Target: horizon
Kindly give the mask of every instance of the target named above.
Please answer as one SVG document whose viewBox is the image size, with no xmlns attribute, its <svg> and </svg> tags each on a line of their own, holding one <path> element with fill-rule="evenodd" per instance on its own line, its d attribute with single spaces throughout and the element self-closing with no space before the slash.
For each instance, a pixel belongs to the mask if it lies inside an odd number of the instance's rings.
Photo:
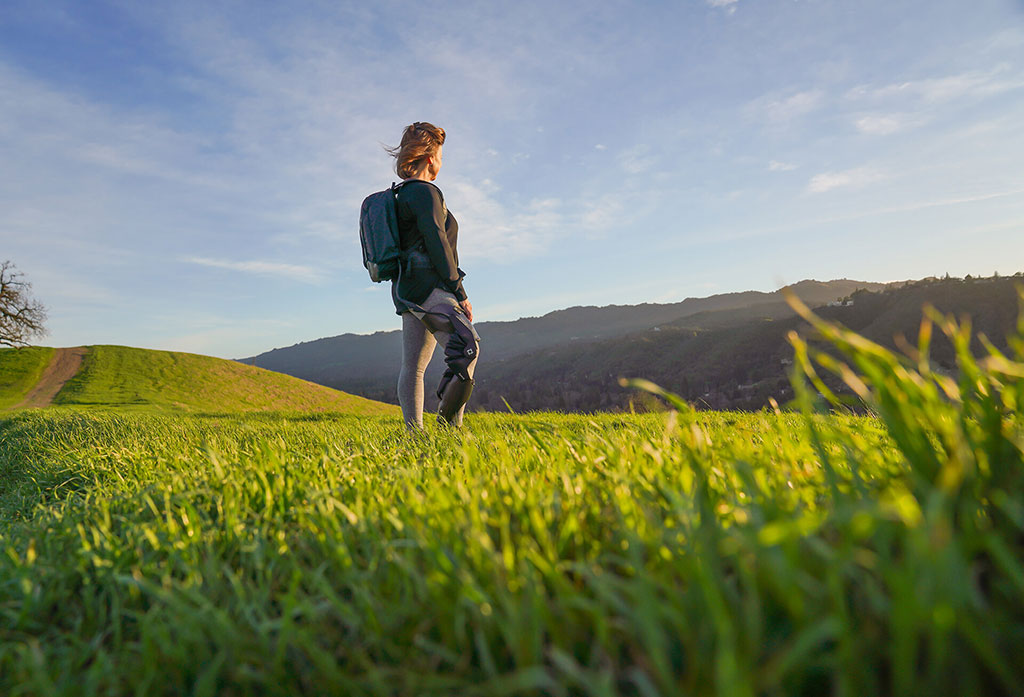
<svg viewBox="0 0 1024 697">
<path fill-rule="evenodd" d="M 460 224 L 459 254 L 478 322 L 511 321 L 575 307 L 663 303 L 751 290 L 769 293 L 798 279 L 828 278 L 883 283 L 932 277 L 1014 275 L 1024 254 L 1024 132 L 1024 7 L 1006 0 L 858 4 L 853 10 L 834 0 L 758 3 L 741 0 L 704 0 L 667 8 L 657 3 L 587 8 L 526 2 L 513 9 L 448 2 L 425 17 L 404 17 L 399 2 L 296 9 L 261 3 L 213 8 L 195 1 L 164 7 L 15 0 L 0 18 L 0 84 L 9 96 L 0 120 L 0 146 L 5 151 L 0 229 L 4 249 L 50 312 L 48 346 L 125 345 L 233 358 L 347 333 L 370 334 L 400 327 L 385 284 L 372 285 L 361 265 L 357 237 L 358 202 L 396 179 L 380 144 L 395 144 L 407 123 L 425 119 L 446 128 L 445 163 L 437 181 Z"/>
<path fill-rule="evenodd" d="M 720 295 L 749 292 L 774 293 L 786 288 L 809 282 L 828 283 L 839 281 L 848 281 L 887 285 L 901 283 L 913 283 L 928 280 L 944 280 L 942 276 L 931 276 L 913 279 L 909 278 L 886 281 L 872 281 L 842 277 L 829 279 L 824 281 L 812 278 L 807 278 L 791 283 L 781 285 L 771 291 L 760 291 L 752 289 L 736 290 L 728 290 L 704 296 L 690 296 L 677 300 L 668 300 L 656 303 L 643 301 L 625 305 L 612 303 L 603 305 L 575 305 L 552 309 L 539 315 L 521 316 L 513 319 L 485 320 L 473 324 L 480 325 L 492 322 L 505 322 L 510 323 L 527 319 L 537 319 L 554 313 L 575 309 L 617 307 L 625 307 L 648 304 L 666 305 L 671 304 L 679 304 L 688 300 L 701 300 Z M 246 360 L 275 350 L 286 349 L 298 345 L 347 335 L 358 336 L 371 336 L 378 333 L 401 332 L 400 327 L 390 329 L 381 329 L 368 332 L 343 332 L 339 334 L 297 341 L 290 345 L 278 346 L 256 354 L 232 358 L 232 360 Z M 1004 274 L 1011 278 L 1024 271 Z M 987 276 L 968 274 L 974 278 L 984 278 Z M 950 275 L 951 280 L 965 278 Z"/>
<path fill-rule="evenodd" d="M 538 319 L 554 313 L 578 309 L 620 307 L 627 307 L 643 305 L 661 305 L 680 304 L 689 300 L 704 300 L 715 296 L 753 292 L 770 294 L 804 283 L 820 283 L 825 284 L 842 281 L 859 282 L 882 285 L 911 284 L 929 280 L 963 280 L 967 278 L 978 279 L 998 277 L 1015 277 L 1024 273 L 1023 269 L 1012 273 L 983 275 L 979 274 L 968 274 L 964 276 L 956 276 L 948 274 L 944 276 L 932 275 L 919 278 L 907 278 L 884 281 L 872 281 L 843 277 L 824 280 L 808 278 L 779 286 L 773 290 L 761 291 L 752 289 L 730 290 L 703 296 L 688 296 L 682 299 L 659 302 L 642 302 L 629 304 L 575 305 L 551 309 L 539 315 L 526 315 L 511 319 L 483 320 L 474 324 L 479 325 L 490 323 L 513 323 L 521 320 Z M 271 347 L 262 351 L 242 356 L 212 356 L 234 361 L 245 361 L 273 351 L 291 348 L 300 345 L 345 336 L 362 336 L 367 337 L 382 333 L 394 333 L 401 332 L 401 328 L 387 328 L 361 332 L 348 331 L 326 336 L 297 340 L 289 344 Z M 100 344 L 59 346 L 41 343 L 31 345 L 49 348 L 76 348 L 100 345 L 151 350 L 164 350 L 208 356 L 200 352 L 104 342 Z"/>
</svg>

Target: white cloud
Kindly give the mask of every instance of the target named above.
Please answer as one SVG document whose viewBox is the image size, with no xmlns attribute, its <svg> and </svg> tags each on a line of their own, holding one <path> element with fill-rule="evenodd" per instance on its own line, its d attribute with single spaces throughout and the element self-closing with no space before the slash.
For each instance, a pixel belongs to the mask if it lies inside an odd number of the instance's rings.
<svg viewBox="0 0 1024 697">
<path fill-rule="evenodd" d="M 321 279 L 321 272 L 309 266 L 253 260 L 247 261 L 234 261 L 213 259 L 201 257 L 190 257 L 182 260 L 186 262 L 207 267 L 219 268 L 242 272 L 283 277 L 308 283 L 318 283 Z"/>
<path fill-rule="evenodd" d="M 565 221 L 561 212 L 562 200 L 555 198 L 534 199 L 516 207 L 500 200 L 500 190 L 494 182 L 486 179 L 478 183 L 462 178 L 452 178 L 446 185 L 446 199 L 458 202 L 458 210 L 452 211 L 460 225 L 459 246 L 461 261 L 481 259 L 500 262 L 518 260 L 541 252 L 562 232 Z"/>
<path fill-rule="evenodd" d="M 877 87 L 869 85 L 861 85 L 850 90 L 847 94 L 848 98 L 856 100 L 883 100 L 893 98 L 908 97 L 927 104 L 946 102 L 969 97 L 984 97 L 1024 87 L 1024 80 L 1016 77 L 1004 77 L 1009 68 L 1003 64 L 987 71 L 972 71 L 946 76 L 894 83 Z"/>
<path fill-rule="evenodd" d="M 625 205 L 620 198 L 605 197 L 597 200 L 586 206 L 580 220 L 586 231 L 592 232 L 603 229 L 615 224 L 625 209 Z"/>
<path fill-rule="evenodd" d="M 768 170 L 778 172 L 789 171 L 796 169 L 797 165 L 790 163 L 775 160 L 769 161 Z"/>
<path fill-rule="evenodd" d="M 600 150 L 606 150 L 607 146 L 599 143 L 595 145 L 595 149 Z"/>
<path fill-rule="evenodd" d="M 950 196 L 946 198 L 920 201 L 883 208 L 869 212 L 875 214 L 918 211 L 929 208 L 951 206 L 974 203 L 1024 194 L 1024 188 L 1019 188 L 997 191 L 978 193 L 960 196 Z"/>
<path fill-rule="evenodd" d="M 819 228 L 823 226 L 898 213 L 914 212 L 933 208 L 950 207 L 981 202 L 1024 194 L 1024 186 L 1013 189 L 959 196 L 950 196 L 945 198 L 914 201 L 909 203 L 883 207 L 859 209 L 853 212 L 830 216 L 809 218 L 798 221 L 789 221 L 782 225 L 775 225 L 759 228 L 746 228 L 740 232 L 732 231 L 724 231 L 718 235 L 720 239 L 735 240 L 747 239 L 784 233 L 791 233 L 795 230 Z M 985 229 L 999 228 L 1022 229 L 1024 219 L 1014 219 L 1002 221 Z"/>
<path fill-rule="evenodd" d="M 860 132 L 871 135 L 888 135 L 915 127 L 923 123 L 924 119 L 914 115 L 899 113 L 892 113 L 888 114 L 868 114 L 855 119 L 855 126 Z"/>
<path fill-rule="evenodd" d="M 813 176 L 808 183 L 807 190 L 811 193 L 821 193 L 840 188 L 855 188 L 860 187 L 883 178 L 877 171 L 866 167 L 861 167 L 837 172 L 825 172 Z"/>
<path fill-rule="evenodd" d="M 637 145 L 626 150 L 620 153 L 619 158 L 621 166 L 626 173 L 636 175 L 644 173 L 650 170 L 656 163 L 656 157 L 652 154 L 649 146 L 645 145 Z"/>
<path fill-rule="evenodd" d="M 1024 44 L 1024 30 L 1017 27 L 1013 27 L 1000 32 L 991 37 L 987 40 L 983 50 L 988 51 L 1008 49 L 1014 49 Z"/>
<path fill-rule="evenodd" d="M 729 14 L 735 13 L 738 4 L 738 0 L 705 0 L 710 7 L 725 9 Z"/>
<path fill-rule="evenodd" d="M 762 119 L 774 124 L 782 125 L 805 115 L 817 109 L 824 103 L 824 93 L 818 90 L 808 90 L 795 93 L 788 96 L 766 95 L 754 100 L 748 105 L 747 109 L 755 118 Z"/>
</svg>

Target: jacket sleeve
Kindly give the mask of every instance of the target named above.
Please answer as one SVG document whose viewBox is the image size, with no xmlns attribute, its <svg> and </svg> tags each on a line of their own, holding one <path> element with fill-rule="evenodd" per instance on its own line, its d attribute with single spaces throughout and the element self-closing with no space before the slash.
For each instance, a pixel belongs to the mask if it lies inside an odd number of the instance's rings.
<svg viewBox="0 0 1024 697">
<path fill-rule="evenodd" d="M 454 253 L 449 244 L 445 230 L 446 212 L 440 194 L 434 186 L 428 184 L 424 186 L 412 186 L 408 192 L 409 207 L 414 214 L 417 227 L 423 238 L 427 253 L 446 290 L 453 293 L 459 301 L 465 300 L 467 295 L 461 284 L 462 274 L 457 266 Z"/>
</svg>

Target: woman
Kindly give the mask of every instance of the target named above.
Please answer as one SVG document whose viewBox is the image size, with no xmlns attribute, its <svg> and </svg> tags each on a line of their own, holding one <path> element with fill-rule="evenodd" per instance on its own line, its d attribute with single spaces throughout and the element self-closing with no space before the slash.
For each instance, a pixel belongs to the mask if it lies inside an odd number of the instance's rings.
<svg viewBox="0 0 1024 697">
<path fill-rule="evenodd" d="M 466 403 L 472 391 L 479 339 L 472 325 L 473 311 L 462 284 L 463 272 L 458 267 L 457 241 L 459 225 L 446 207 L 440 190 L 434 183 L 442 164 L 442 147 L 446 137 L 444 130 L 427 122 L 416 122 L 404 130 L 400 145 L 388 151 L 396 160 L 396 171 L 403 180 L 396 189 L 396 208 L 400 241 L 404 259 L 401 274 L 392 284 L 392 296 L 397 312 L 403 318 L 403 360 L 398 383 L 398 395 L 406 425 L 411 430 L 423 428 L 424 372 L 437 343 L 444 347 L 446 370 L 437 391 L 439 400 L 438 423 L 457 428 L 461 426 Z"/>
</svg>

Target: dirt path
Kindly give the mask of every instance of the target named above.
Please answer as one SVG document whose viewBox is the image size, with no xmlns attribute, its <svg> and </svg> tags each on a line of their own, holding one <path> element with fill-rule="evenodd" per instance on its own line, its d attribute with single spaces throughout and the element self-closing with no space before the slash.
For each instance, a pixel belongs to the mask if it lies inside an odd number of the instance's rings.
<svg viewBox="0 0 1024 697">
<path fill-rule="evenodd" d="M 22 402 L 18 404 L 13 408 L 39 408 L 48 406 L 68 380 L 75 376 L 79 370 L 87 350 L 83 346 L 73 348 L 60 348 L 56 349 L 53 357 L 43 373 L 39 381 Z"/>
</svg>

